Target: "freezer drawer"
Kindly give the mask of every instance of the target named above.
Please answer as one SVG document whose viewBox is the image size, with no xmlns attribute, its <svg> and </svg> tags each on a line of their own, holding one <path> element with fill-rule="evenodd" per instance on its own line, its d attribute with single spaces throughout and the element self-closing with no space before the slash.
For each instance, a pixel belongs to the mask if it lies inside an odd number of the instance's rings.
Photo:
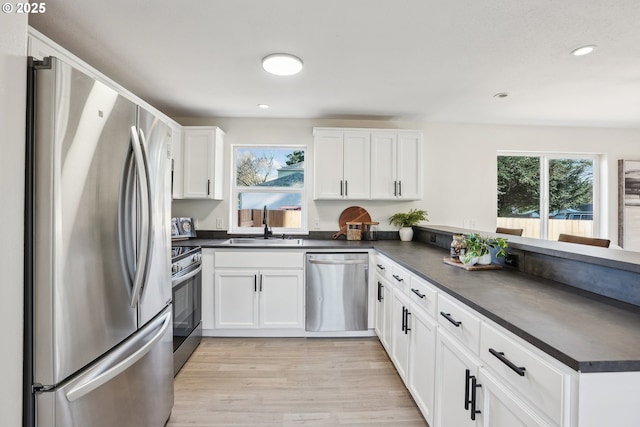
<svg viewBox="0 0 640 427">
<path fill-rule="evenodd" d="M 331 331 L 359 331 L 368 329 L 368 253 L 308 253 L 306 259 L 306 330 L 314 332 Z"/>
<path fill-rule="evenodd" d="M 169 307 L 142 329 L 111 352 L 67 383 L 51 391 L 40 393 L 36 398 L 38 427 L 106 427 L 121 426 L 154 427 L 163 426 L 169 418 L 173 402 L 173 379 L 172 360 L 173 356 L 171 306 Z"/>
</svg>

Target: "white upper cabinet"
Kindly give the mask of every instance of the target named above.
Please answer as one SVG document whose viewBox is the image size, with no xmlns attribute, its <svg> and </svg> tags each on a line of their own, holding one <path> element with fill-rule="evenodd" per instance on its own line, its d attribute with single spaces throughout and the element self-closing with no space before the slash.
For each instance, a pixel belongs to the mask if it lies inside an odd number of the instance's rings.
<svg viewBox="0 0 640 427">
<path fill-rule="evenodd" d="M 422 133 L 417 131 L 337 128 L 314 128 L 314 199 L 336 200 L 341 199 L 364 200 L 417 200 L 422 198 Z"/>
<path fill-rule="evenodd" d="M 422 199 L 422 133 L 412 131 L 376 131 L 371 134 L 371 198 L 381 200 L 399 199 L 408 200 Z"/>
<path fill-rule="evenodd" d="M 200 126 L 196 127 L 183 127 L 183 199 L 206 199 L 221 200 L 223 196 L 223 163 L 224 141 L 224 133 L 219 127 Z"/>
<path fill-rule="evenodd" d="M 314 199 L 370 199 L 370 136 L 369 132 L 334 130 L 314 130 Z"/>
</svg>

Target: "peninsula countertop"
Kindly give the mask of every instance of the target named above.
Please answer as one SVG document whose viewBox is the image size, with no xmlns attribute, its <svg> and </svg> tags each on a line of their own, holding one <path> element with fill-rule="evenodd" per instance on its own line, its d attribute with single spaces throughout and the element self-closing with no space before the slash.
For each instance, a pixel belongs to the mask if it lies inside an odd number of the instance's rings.
<svg viewBox="0 0 640 427">
<path fill-rule="evenodd" d="M 315 249 L 358 250 L 374 249 L 505 328 L 576 371 L 585 372 L 609 372 L 640 371 L 640 309 L 629 304 L 625 304 L 546 279 L 520 272 L 508 267 L 501 270 L 469 271 L 445 264 L 442 259 L 449 253 L 445 250 L 422 242 L 403 242 L 395 240 L 382 240 L 373 242 L 334 240 L 304 240 L 301 245 L 275 248 L 262 246 L 244 247 L 233 247 L 223 244 L 224 240 L 195 239 L 187 242 L 191 245 L 199 245 L 204 248 L 258 250 L 270 249 L 311 251 Z"/>
</svg>

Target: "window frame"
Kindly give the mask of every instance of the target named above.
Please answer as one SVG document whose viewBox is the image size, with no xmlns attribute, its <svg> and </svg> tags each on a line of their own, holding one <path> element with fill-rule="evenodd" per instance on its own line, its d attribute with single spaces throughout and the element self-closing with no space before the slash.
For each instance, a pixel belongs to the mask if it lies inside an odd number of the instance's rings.
<svg viewBox="0 0 640 427">
<path fill-rule="evenodd" d="M 550 160 L 566 159 L 584 159 L 593 161 L 593 211 L 592 215 L 593 227 L 593 237 L 602 237 L 600 233 L 600 224 L 602 216 L 601 212 L 600 195 L 600 184 L 601 180 L 600 167 L 602 155 L 594 153 L 556 152 L 546 152 L 498 150 L 496 156 L 496 179 L 497 177 L 497 158 L 502 156 L 525 157 L 535 157 L 539 159 L 540 167 L 540 198 L 539 202 L 540 222 L 540 239 L 548 240 L 549 226 L 549 164 Z M 496 214 L 496 225 L 498 220 L 497 212 Z M 496 192 L 496 204 L 497 202 L 497 190 Z"/>
<path fill-rule="evenodd" d="M 262 235 L 262 232 L 258 233 L 255 227 L 240 227 L 238 224 L 238 211 L 237 201 L 240 193 L 287 193 L 300 194 L 302 207 L 301 212 L 301 228 L 269 227 L 270 231 L 275 235 L 287 234 L 288 235 L 308 235 L 308 210 L 307 197 L 309 184 L 307 168 L 309 148 L 305 145 L 241 144 L 234 144 L 230 146 L 231 150 L 231 158 L 230 193 L 231 197 L 229 205 L 229 227 L 228 232 L 233 234 Z M 263 187 L 251 186 L 238 186 L 236 180 L 236 172 L 238 149 L 265 150 L 279 150 L 304 151 L 305 155 L 305 167 L 303 168 L 304 180 L 304 185 L 301 187 L 275 187 L 267 186 Z"/>
</svg>

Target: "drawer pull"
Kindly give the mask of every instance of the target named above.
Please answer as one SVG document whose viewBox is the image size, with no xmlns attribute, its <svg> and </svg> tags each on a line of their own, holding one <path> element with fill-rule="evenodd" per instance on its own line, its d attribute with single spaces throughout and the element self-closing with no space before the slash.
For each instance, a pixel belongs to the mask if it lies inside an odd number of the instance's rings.
<svg viewBox="0 0 640 427">
<path fill-rule="evenodd" d="M 465 410 L 470 410 L 470 419 L 474 421 L 476 420 L 476 415 L 481 413 L 481 411 L 476 409 L 477 395 L 477 391 L 476 389 L 481 387 L 481 384 L 478 384 L 475 376 L 470 375 L 470 370 L 466 368 L 465 373 Z"/>
<path fill-rule="evenodd" d="M 397 275 L 392 275 L 393 278 L 398 281 L 401 282 L 403 281 L 403 278 L 402 278 Z"/>
<path fill-rule="evenodd" d="M 425 294 L 421 294 L 418 289 L 416 289 L 412 288 L 411 291 L 416 294 L 416 295 L 422 299 L 426 298 L 425 297 Z"/>
<path fill-rule="evenodd" d="M 504 356 L 504 352 L 499 352 L 493 349 L 494 348 L 489 348 L 489 352 L 497 358 L 515 372 L 520 376 L 525 376 L 525 367 L 519 367 L 514 364 Z"/>
<path fill-rule="evenodd" d="M 385 270 L 387 269 L 382 265 L 380 264 L 376 264 L 379 269 L 384 271 Z"/>
<path fill-rule="evenodd" d="M 456 327 L 459 327 L 462 323 L 461 321 L 457 321 L 451 317 L 450 313 L 440 312 L 441 315 L 450 322 Z"/>
</svg>

